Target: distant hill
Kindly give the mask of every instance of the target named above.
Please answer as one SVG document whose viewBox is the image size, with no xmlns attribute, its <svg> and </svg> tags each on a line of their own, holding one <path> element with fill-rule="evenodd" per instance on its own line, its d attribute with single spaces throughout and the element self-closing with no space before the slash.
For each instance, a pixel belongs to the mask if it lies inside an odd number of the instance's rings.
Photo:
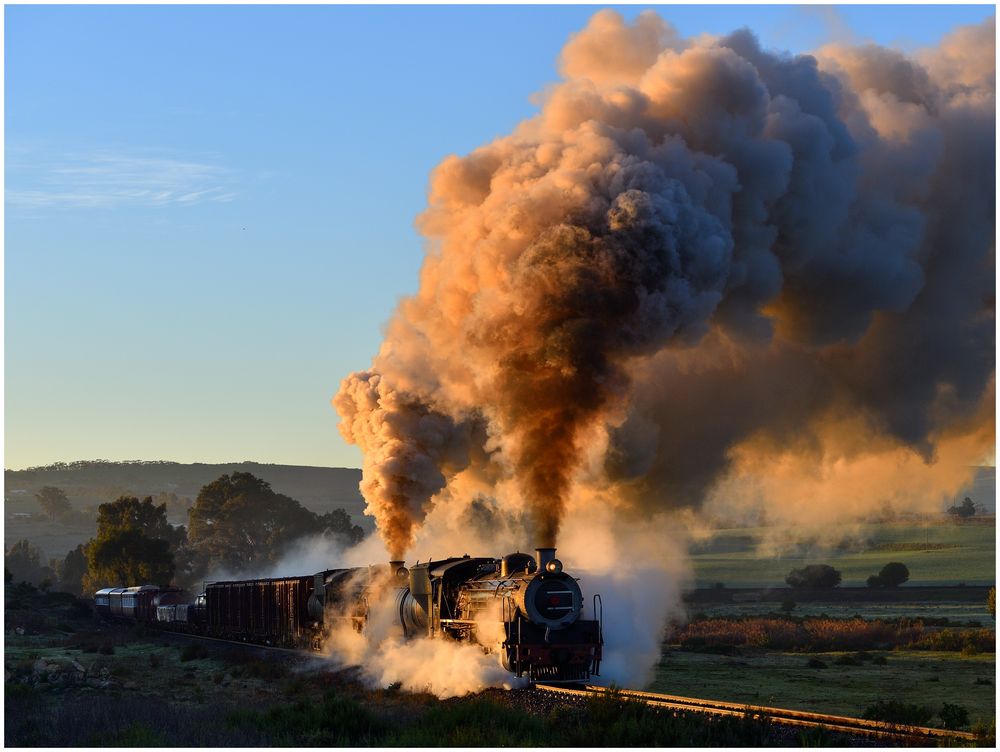
<svg viewBox="0 0 1000 752">
<path fill-rule="evenodd" d="M 367 531 L 373 529 L 372 521 L 363 515 L 364 503 L 358 488 L 361 477 L 360 469 L 265 464 L 253 462 L 213 464 L 195 463 L 189 464 L 161 461 L 114 462 L 97 460 L 57 464 L 20 470 L 5 470 L 5 518 L 16 512 L 28 513 L 37 512 L 33 494 L 45 485 L 62 488 L 76 507 L 82 508 L 110 501 L 122 495 L 144 496 L 171 493 L 194 500 L 203 486 L 225 474 L 248 472 L 269 482 L 274 490 L 297 500 L 314 512 L 323 513 L 341 507 Z"/>
</svg>

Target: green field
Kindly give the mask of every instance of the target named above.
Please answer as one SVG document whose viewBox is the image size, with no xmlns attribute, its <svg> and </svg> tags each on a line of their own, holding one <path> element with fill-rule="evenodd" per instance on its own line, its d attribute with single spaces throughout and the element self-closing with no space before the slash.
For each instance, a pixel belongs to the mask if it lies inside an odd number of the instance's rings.
<svg viewBox="0 0 1000 752">
<path fill-rule="evenodd" d="M 762 528 L 747 528 L 720 530 L 707 542 L 698 545 L 692 553 L 697 587 L 709 587 L 720 581 L 727 586 L 746 586 L 761 587 L 783 585 L 787 572 L 810 563 L 827 563 L 842 571 L 842 585 L 864 585 L 867 578 L 889 561 L 901 561 L 909 567 L 911 585 L 960 584 L 992 585 L 995 581 L 996 541 L 996 524 L 940 524 L 885 523 L 844 528 L 836 547 L 802 546 L 780 554 L 762 552 L 759 545 L 772 531 Z"/>
<path fill-rule="evenodd" d="M 833 603 L 811 602 L 797 603 L 791 613 L 795 617 L 823 616 L 840 619 L 845 619 L 857 616 L 866 619 L 876 619 L 893 620 L 901 618 L 928 619 L 948 619 L 951 623 L 962 624 L 977 623 L 983 627 L 992 628 L 996 622 L 989 612 L 985 600 L 981 603 L 938 602 L 932 603 L 898 602 L 894 603 Z M 711 618 L 736 618 L 768 615 L 778 611 L 780 604 L 772 602 L 751 602 L 745 603 L 693 604 L 688 609 L 692 616 Z"/>
<path fill-rule="evenodd" d="M 751 704 L 808 710 L 851 716 L 861 716 L 867 707 L 882 698 L 929 706 L 937 711 L 944 702 L 962 705 L 968 710 L 971 723 L 981 720 L 988 723 L 995 718 L 995 654 L 965 656 L 955 653 L 899 650 L 875 653 L 886 657 L 887 665 L 881 666 L 866 662 L 859 666 L 836 665 L 835 660 L 844 653 L 794 653 L 747 650 L 736 657 L 667 649 L 657 669 L 650 691 Z M 808 668 L 809 658 L 817 658 L 829 665 L 826 669 Z"/>
</svg>

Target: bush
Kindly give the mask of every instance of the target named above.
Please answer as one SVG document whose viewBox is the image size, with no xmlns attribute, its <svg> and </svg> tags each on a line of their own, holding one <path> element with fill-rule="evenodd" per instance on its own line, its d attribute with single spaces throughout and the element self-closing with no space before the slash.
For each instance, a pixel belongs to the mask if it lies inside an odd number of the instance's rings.
<svg viewBox="0 0 1000 752">
<path fill-rule="evenodd" d="M 144 723 L 135 722 L 128 727 L 116 732 L 111 746 L 124 747 L 165 747 L 168 741 Z"/>
<path fill-rule="evenodd" d="M 740 619 L 710 619 L 688 624 L 673 637 L 677 644 L 687 649 L 718 652 L 724 648 L 731 650 L 741 647 L 818 651 L 837 650 L 888 649 L 898 645 L 912 645 L 925 637 L 923 623 L 903 620 L 893 622 L 877 620 L 817 618 L 795 619 L 768 617 L 749 617 Z"/>
<path fill-rule="evenodd" d="M 254 678 L 273 680 L 282 679 L 288 676 L 290 672 L 289 667 L 283 662 L 267 660 L 256 660 L 247 663 L 242 666 L 242 675 Z"/>
<path fill-rule="evenodd" d="M 189 644 L 183 648 L 180 658 L 181 662 L 186 662 L 199 659 L 208 658 L 208 651 L 203 645 L 195 644 Z"/>
<path fill-rule="evenodd" d="M 885 666 L 888 662 L 887 658 L 881 655 L 873 658 L 872 661 L 873 665 Z"/>
<path fill-rule="evenodd" d="M 909 571 L 905 564 L 898 562 L 890 562 L 881 569 L 877 577 L 881 587 L 897 587 L 905 582 L 909 579 Z"/>
<path fill-rule="evenodd" d="M 795 609 L 797 604 L 793 599 L 788 598 L 783 601 L 780 608 L 784 612 L 789 613 Z"/>
<path fill-rule="evenodd" d="M 938 715 L 946 729 L 957 729 L 963 727 L 967 727 L 969 723 L 969 715 L 966 708 L 957 704 L 944 703 Z"/>
<path fill-rule="evenodd" d="M 925 725 L 933 717 L 934 713 L 931 709 L 925 706 L 908 703 L 904 703 L 894 700 L 879 700 L 866 708 L 862 718 L 872 720 L 905 725 Z"/>
<path fill-rule="evenodd" d="M 981 653 L 995 652 L 995 631 L 988 629 L 967 629 L 963 630 L 947 628 L 929 632 L 909 643 L 906 647 L 918 650 L 961 652 L 970 655 Z"/>
<path fill-rule="evenodd" d="M 827 664 L 823 661 L 815 657 L 810 659 L 807 663 L 808 668 L 820 669 L 824 669 L 828 668 Z"/>
<path fill-rule="evenodd" d="M 387 731 L 386 726 L 365 707 L 354 700 L 329 692 L 320 703 L 298 701 L 290 705 L 273 707 L 266 711 L 248 710 L 233 711 L 226 719 L 226 725 L 231 729 L 246 727 L 253 728 L 265 735 L 273 746 L 377 746 Z"/>
<path fill-rule="evenodd" d="M 801 588 L 833 588 L 841 583 L 841 573 L 829 565 L 821 564 L 814 564 L 792 571 L 786 576 L 785 581 L 790 587 Z"/>
</svg>

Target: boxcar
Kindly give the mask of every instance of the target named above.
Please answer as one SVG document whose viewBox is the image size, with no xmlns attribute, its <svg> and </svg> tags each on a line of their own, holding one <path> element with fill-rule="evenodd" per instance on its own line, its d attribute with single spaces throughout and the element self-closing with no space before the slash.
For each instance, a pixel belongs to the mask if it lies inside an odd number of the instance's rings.
<svg viewBox="0 0 1000 752">
<path fill-rule="evenodd" d="M 310 622 L 308 601 L 312 591 L 314 577 L 310 575 L 298 577 L 207 583 L 205 594 L 208 628 L 211 634 L 221 637 L 275 645 L 295 646 L 308 644 Z"/>
</svg>

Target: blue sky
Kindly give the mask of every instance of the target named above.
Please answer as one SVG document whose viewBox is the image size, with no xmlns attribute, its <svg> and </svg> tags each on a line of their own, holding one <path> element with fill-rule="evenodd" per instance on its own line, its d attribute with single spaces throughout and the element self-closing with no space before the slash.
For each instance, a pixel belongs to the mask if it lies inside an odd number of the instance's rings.
<svg viewBox="0 0 1000 752">
<path fill-rule="evenodd" d="M 563 43 L 599 7 L 5 6 L 5 467 L 12 468 L 80 459 L 161 459 L 209 462 L 251 460 L 292 464 L 358 466 L 361 455 L 341 440 L 329 401 L 345 374 L 367 366 L 381 339 L 380 329 L 400 296 L 414 291 L 423 248 L 412 222 L 424 204 L 427 174 L 447 153 L 463 153 L 507 131 L 535 110 L 528 98 L 556 78 L 555 60 Z M 767 46 L 799 53 L 843 36 L 909 48 L 936 43 L 949 29 L 993 15 L 993 5 L 973 6 L 846 6 L 842 7 L 660 6 L 660 13 L 686 35 L 750 26 Z M 653 5 L 618 8 L 628 18 Z"/>
</svg>

